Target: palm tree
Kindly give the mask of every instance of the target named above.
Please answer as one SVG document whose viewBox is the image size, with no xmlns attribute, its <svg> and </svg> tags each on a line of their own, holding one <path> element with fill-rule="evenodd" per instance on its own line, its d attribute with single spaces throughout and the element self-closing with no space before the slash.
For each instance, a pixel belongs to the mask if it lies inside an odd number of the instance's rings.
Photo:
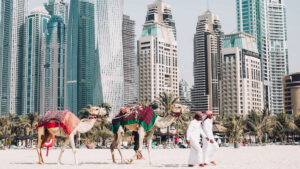
<svg viewBox="0 0 300 169">
<path fill-rule="evenodd" d="M 170 114 L 171 106 L 177 103 L 178 103 L 179 98 L 177 97 L 173 94 L 169 94 L 165 92 L 164 92 L 162 93 L 161 93 L 158 100 L 160 104 L 164 109 L 163 113 L 163 117 L 165 117 Z"/>
<path fill-rule="evenodd" d="M 88 118 L 89 114 L 89 109 L 93 106 L 89 104 L 90 105 L 88 105 L 80 110 L 78 114 L 79 119 Z"/>
<path fill-rule="evenodd" d="M 274 136 L 278 136 L 280 138 L 281 142 L 286 141 L 287 141 L 289 134 L 290 134 L 297 130 L 297 127 L 291 117 L 292 116 L 289 116 L 284 112 L 277 114 L 274 119 L 276 122 L 274 123 L 273 130 L 273 134 Z"/>
<path fill-rule="evenodd" d="M 242 116 L 238 115 L 229 115 L 224 117 L 223 122 L 224 127 L 226 127 L 226 132 L 225 132 L 228 138 L 230 143 L 240 142 L 241 140 L 242 135 L 243 137 L 245 126 L 245 122 Z"/>
<path fill-rule="evenodd" d="M 107 113 L 106 116 L 110 116 L 109 115 L 111 112 L 112 107 L 111 106 L 109 103 L 104 102 L 98 105 L 98 106 L 102 108 L 106 108 L 105 109 Z"/>
<path fill-rule="evenodd" d="M 30 141 L 30 146 L 32 149 L 33 144 L 32 137 L 34 133 L 34 129 L 35 127 L 38 123 L 40 118 L 38 114 L 35 112 L 31 112 L 33 113 L 28 113 L 25 117 L 26 120 L 28 120 L 28 123 L 30 127 L 30 133 L 29 131 Z"/>
</svg>

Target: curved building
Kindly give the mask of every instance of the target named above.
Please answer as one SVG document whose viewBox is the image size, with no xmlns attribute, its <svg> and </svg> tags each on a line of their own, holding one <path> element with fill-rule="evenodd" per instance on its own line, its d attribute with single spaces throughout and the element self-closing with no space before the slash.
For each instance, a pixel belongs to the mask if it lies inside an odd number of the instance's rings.
<svg viewBox="0 0 300 169">
<path fill-rule="evenodd" d="M 118 112 L 120 108 L 124 106 L 124 84 L 123 61 L 122 29 L 123 13 L 123 0 L 96 0 L 95 18 L 96 52 L 97 62 L 99 63 L 96 67 L 96 83 L 94 95 L 94 99 L 95 103 L 100 104 L 102 100 L 108 103 L 112 106 L 112 115 Z"/>
</svg>

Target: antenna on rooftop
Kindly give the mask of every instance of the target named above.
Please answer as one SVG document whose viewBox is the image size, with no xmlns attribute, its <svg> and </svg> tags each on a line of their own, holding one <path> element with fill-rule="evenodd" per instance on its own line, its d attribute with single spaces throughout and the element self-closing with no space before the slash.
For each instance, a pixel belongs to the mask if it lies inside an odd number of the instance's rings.
<svg viewBox="0 0 300 169">
<path fill-rule="evenodd" d="M 207 10 L 208 12 L 210 7 L 209 0 L 207 0 Z"/>
</svg>

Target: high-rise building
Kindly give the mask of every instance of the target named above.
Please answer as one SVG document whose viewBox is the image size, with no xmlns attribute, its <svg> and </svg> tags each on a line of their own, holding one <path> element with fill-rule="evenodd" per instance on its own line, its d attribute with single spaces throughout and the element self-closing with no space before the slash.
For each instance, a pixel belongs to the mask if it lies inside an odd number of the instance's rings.
<svg viewBox="0 0 300 169">
<path fill-rule="evenodd" d="M 251 110 L 260 111 L 264 109 L 263 100 L 263 85 L 261 75 L 261 62 L 256 43 L 255 37 L 245 33 L 236 33 L 232 34 L 225 35 L 224 44 L 222 51 L 221 72 L 221 86 L 220 91 L 221 95 L 220 104 L 221 114 L 236 114 L 247 115 Z"/>
<path fill-rule="evenodd" d="M 203 111 L 210 110 L 214 112 L 214 114 L 219 114 L 219 91 L 220 65 L 221 53 L 223 34 L 221 27 L 220 21 L 218 16 L 207 10 L 204 15 L 199 16 L 196 31 L 194 38 L 194 86 L 192 94 L 192 111 Z"/>
<path fill-rule="evenodd" d="M 281 112 L 283 109 L 282 82 L 282 76 L 288 73 L 288 60 L 287 39 L 286 16 L 285 0 L 237 0 L 237 12 L 238 30 L 252 35 L 256 37 L 259 52 L 261 56 L 262 70 L 262 74 L 264 86 L 264 104 L 265 108 L 267 108 L 273 113 Z"/>
<path fill-rule="evenodd" d="M 68 3 L 64 2 L 64 0 L 48 0 L 48 3 L 45 3 L 44 5 L 46 9 L 49 13 L 49 15 L 53 15 L 60 16 L 63 20 L 64 24 L 67 24 L 68 22 L 68 5 L 69 7 Z"/>
<path fill-rule="evenodd" d="M 298 72 L 297 72 L 283 77 L 283 92 L 284 100 L 285 112 L 288 114 L 300 114 L 300 73 Z"/>
<path fill-rule="evenodd" d="M 41 107 L 40 114 L 44 113 L 47 111 L 64 110 L 64 101 L 65 95 L 64 86 L 65 76 L 64 72 L 65 68 L 64 69 L 65 63 L 65 25 L 63 20 L 60 16 L 52 15 L 47 25 L 47 29 L 45 51 L 45 55 L 43 58 L 43 69 L 42 78 L 41 95 L 42 93 L 41 102 Z"/>
<path fill-rule="evenodd" d="M 99 60 L 96 54 L 95 56 L 96 51 L 95 38 L 95 8 L 96 6 L 94 0 L 71 0 L 70 5 L 69 25 L 68 34 L 68 38 L 67 42 L 68 44 L 66 66 L 66 105 L 65 107 L 75 113 L 89 104 L 95 105 L 100 103 L 99 102 L 95 103 L 94 100 L 94 96 L 101 94 L 101 89 L 95 87 L 97 82 L 98 85 L 100 83 L 95 81 L 100 79 L 96 76 L 99 71 Z"/>
<path fill-rule="evenodd" d="M 25 26 L 28 7 L 28 0 L 1 0 L 0 31 L 1 29 L 0 36 L 0 113 L 3 114 L 12 113 L 16 113 L 20 114 L 22 111 L 22 101 L 23 65 L 23 60 L 25 53 L 26 49 L 24 48 L 25 40 Z"/>
<path fill-rule="evenodd" d="M 135 50 L 136 41 L 135 40 L 135 21 L 131 20 L 129 16 L 125 15 L 123 15 L 123 30 L 122 28 L 123 34 L 122 32 L 123 40 L 123 58 L 124 78 L 124 105 L 126 106 L 130 106 L 137 103 L 137 58 Z"/>
<path fill-rule="evenodd" d="M 96 45 L 96 56 L 99 60 L 98 64 L 96 68 L 99 69 L 94 73 L 97 73 L 96 78 L 95 86 L 94 99 L 95 103 L 99 104 L 103 101 L 109 103 L 112 107 L 112 115 L 119 112 L 120 108 L 124 106 L 124 89 L 123 56 L 122 33 L 123 7 L 123 0 L 96 0 L 95 15 Z"/>
<path fill-rule="evenodd" d="M 44 51 L 42 48 L 43 41 L 45 40 L 44 37 L 46 36 L 47 24 L 50 18 L 50 17 L 44 7 L 37 7 L 31 11 L 26 20 L 26 28 L 27 32 L 26 45 L 27 50 L 26 51 L 26 55 L 24 58 L 24 72 L 23 95 L 23 106 L 22 113 L 26 114 L 33 112 L 38 112 L 43 113 L 40 111 L 41 89 L 40 83 L 42 79 L 41 78 L 41 74 L 43 73 L 43 69 L 41 66 L 43 62 L 43 57 Z"/>
<path fill-rule="evenodd" d="M 138 41 L 139 85 L 139 102 L 149 102 L 153 101 L 159 97 L 162 92 L 172 93 L 177 97 L 179 97 L 179 93 L 178 56 L 178 48 L 176 39 L 175 28 L 170 5 L 159 0 L 152 4 L 148 5 L 148 9 L 145 24 L 144 24 L 141 38 Z"/>
<path fill-rule="evenodd" d="M 180 95 L 179 99 L 181 103 L 187 104 L 191 104 L 191 89 L 188 83 L 183 78 L 181 81 L 180 79 L 179 88 L 179 97 Z"/>
</svg>

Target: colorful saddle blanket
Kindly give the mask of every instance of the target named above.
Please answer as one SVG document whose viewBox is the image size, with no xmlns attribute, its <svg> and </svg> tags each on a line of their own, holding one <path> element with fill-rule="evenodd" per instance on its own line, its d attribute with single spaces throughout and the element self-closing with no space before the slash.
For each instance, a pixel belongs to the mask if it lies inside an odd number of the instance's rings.
<svg viewBox="0 0 300 169">
<path fill-rule="evenodd" d="M 50 128 L 61 127 L 63 128 L 66 134 L 70 135 L 73 131 L 79 124 L 80 122 L 79 118 L 72 113 L 68 111 L 56 111 L 54 112 L 47 112 L 42 118 L 39 122 L 36 128 L 36 129 L 42 126 L 46 128 Z"/>
<path fill-rule="evenodd" d="M 111 130 L 115 133 L 117 133 L 118 130 L 121 125 L 123 126 L 126 125 L 134 124 L 136 123 L 141 125 L 146 131 L 150 130 L 153 126 L 157 117 L 157 114 L 149 107 L 144 106 L 142 111 L 138 112 L 137 114 L 133 113 L 119 117 L 114 118 L 112 121 L 112 125 Z"/>
</svg>

